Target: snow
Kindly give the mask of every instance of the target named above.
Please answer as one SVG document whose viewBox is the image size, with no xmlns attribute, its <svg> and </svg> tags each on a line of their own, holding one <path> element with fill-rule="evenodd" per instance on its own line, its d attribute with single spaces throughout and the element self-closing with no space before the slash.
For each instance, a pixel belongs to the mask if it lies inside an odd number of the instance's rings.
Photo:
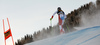
<svg viewBox="0 0 100 45">
<path fill-rule="evenodd" d="M 24 45 L 100 45 L 100 26 L 94 26 L 96 27 L 92 27 L 80 30 L 73 32 L 65 34 L 62 34 L 58 36 L 46 39 L 34 42 L 26 44 Z"/>
</svg>

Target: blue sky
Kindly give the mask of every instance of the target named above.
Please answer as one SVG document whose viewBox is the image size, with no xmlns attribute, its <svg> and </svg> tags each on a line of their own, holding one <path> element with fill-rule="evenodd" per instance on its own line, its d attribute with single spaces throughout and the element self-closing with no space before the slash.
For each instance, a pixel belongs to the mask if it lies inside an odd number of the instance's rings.
<svg viewBox="0 0 100 45">
<path fill-rule="evenodd" d="M 0 0 L 0 45 L 4 45 L 4 39 L 3 30 L 2 19 L 4 19 L 5 21 L 6 29 L 7 31 L 8 27 L 6 20 L 7 17 L 9 18 L 10 26 L 11 24 L 11 29 L 14 40 L 15 41 L 18 39 L 22 39 L 20 38 L 25 36 L 24 35 L 28 34 L 32 34 L 36 31 L 41 30 L 43 30 L 41 29 L 45 27 L 46 28 L 50 26 L 50 20 L 49 20 L 53 13 L 57 10 L 56 8 L 60 6 L 65 13 L 67 14 L 74 10 L 74 9 L 78 9 L 81 5 L 83 5 L 92 1 L 95 2 L 95 0 L 83 0 L 85 1 L 79 0 Z M 56 14 L 52 21 L 52 24 L 55 25 L 57 24 L 58 20 L 58 18 Z M 7 41 L 8 45 L 11 45 L 11 38 L 7 39 Z"/>
</svg>

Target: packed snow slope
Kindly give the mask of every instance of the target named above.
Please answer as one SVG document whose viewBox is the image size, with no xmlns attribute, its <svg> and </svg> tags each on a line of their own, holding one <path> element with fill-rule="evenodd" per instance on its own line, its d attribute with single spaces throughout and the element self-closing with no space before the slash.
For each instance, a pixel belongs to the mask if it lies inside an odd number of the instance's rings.
<svg viewBox="0 0 100 45">
<path fill-rule="evenodd" d="M 96 27 L 92 27 L 84 29 L 77 31 L 65 34 L 60 35 L 55 37 L 50 38 L 38 41 L 27 44 L 24 45 L 100 45 L 100 26 L 94 26 Z"/>
</svg>

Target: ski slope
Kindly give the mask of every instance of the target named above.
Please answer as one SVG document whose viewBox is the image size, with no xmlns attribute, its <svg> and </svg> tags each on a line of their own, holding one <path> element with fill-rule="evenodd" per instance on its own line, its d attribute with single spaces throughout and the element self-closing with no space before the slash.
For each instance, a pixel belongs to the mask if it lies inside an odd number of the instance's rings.
<svg viewBox="0 0 100 45">
<path fill-rule="evenodd" d="M 24 45 L 100 45 L 100 26 L 94 26 L 96 27 L 92 27 L 80 30 L 73 32 L 65 34 L 60 35 L 55 37 L 50 38 L 38 41 L 26 44 Z"/>
</svg>

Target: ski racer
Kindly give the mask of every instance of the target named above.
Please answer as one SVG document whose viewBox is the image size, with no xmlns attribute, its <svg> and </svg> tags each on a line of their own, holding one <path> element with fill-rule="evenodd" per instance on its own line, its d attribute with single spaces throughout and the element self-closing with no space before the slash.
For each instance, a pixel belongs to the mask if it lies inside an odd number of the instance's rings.
<svg viewBox="0 0 100 45">
<path fill-rule="evenodd" d="M 63 26 L 65 18 L 66 18 L 66 16 L 62 9 L 59 7 L 58 7 L 56 12 L 54 12 L 54 13 L 50 19 L 51 21 L 56 13 L 57 15 L 58 13 L 59 24 L 60 34 L 65 33 Z"/>
</svg>

